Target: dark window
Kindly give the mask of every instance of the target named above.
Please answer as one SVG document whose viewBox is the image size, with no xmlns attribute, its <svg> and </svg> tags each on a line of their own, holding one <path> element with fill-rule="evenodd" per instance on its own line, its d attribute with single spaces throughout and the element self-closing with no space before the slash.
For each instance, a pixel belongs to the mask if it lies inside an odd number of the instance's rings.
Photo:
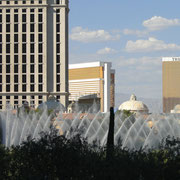
<svg viewBox="0 0 180 180">
<path fill-rule="evenodd" d="M 22 67 L 22 73 L 26 73 L 26 65 L 23 64 Z"/>
<path fill-rule="evenodd" d="M 6 22 L 10 22 L 10 14 L 7 14 L 6 17 Z"/>
<path fill-rule="evenodd" d="M 57 91 L 60 91 L 60 85 L 58 83 L 57 87 Z"/>
<path fill-rule="evenodd" d="M 2 15 L 0 15 L 0 22 L 2 22 Z"/>
<path fill-rule="evenodd" d="M 26 90 L 26 85 L 22 85 L 22 91 L 25 92 Z"/>
<path fill-rule="evenodd" d="M 56 31 L 59 32 L 60 32 L 60 25 L 58 23 L 56 26 Z"/>
<path fill-rule="evenodd" d="M 43 25 L 42 24 L 38 24 L 38 31 L 41 32 L 43 31 Z"/>
<path fill-rule="evenodd" d="M 0 83 L 2 83 L 2 75 L 0 75 Z"/>
<path fill-rule="evenodd" d="M 38 41 L 41 42 L 43 41 L 43 37 L 42 34 L 39 34 L 38 37 Z"/>
<path fill-rule="evenodd" d="M 38 82 L 41 83 L 43 82 L 43 76 L 42 75 L 39 75 L 38 79 L 39 78 Z"/>
<path fill-rule="evenodd" d="M 41 93 L 43 89 L 43 85 L 41 84 L 40 83 L 38 89 Z"/>
<path fill-rule="evenodd" d="M 0 55 L 0 63 L 2 63 L 2 55 Z"/>
<path fill-rule="evenodd" d="M 34 12 L 34 9 L 30 9 L 30 12 Z"/>
<path fill-rule="evenodd" d="M 0 53 L 2 53 L 2 44 L 0 44 Z"/>
<path fill-rule="evenodd" d="M 22 96 L 22 99 L 26 99 L 26 96 Z"/>
<path fill-rule="evenodd" d="M 39 14 L 38 17 L 38 21 L 41 22 L 43 21 L 42 18 L 43 20 L 42 15 L 43 14 Z"/>
<path fill-rule="evenodd" d="M 30 14 L 30 22 L 34 22 L 34 14 Z"/>
<path fill-rule="evenodd" d="M 18 92 L 18 85 L 14 85 L 14 91 L 17 92 Z M 16 101 L 15 100 L 15 102 L 16 102 Z M 18 104 L 18 103 L 17 102 L 17 104 Z"/>
<path fill-rule="evenodd" d="M 43 11 L 42 7 L 41 9 L 38 9 L 38 12 L 43 12 Z"/>
<path fill-rule="evenodd" d="M 43 61 L 43 56 L 41 55 L 38 56 L 39 63 L 42 63 Z"/>
<path fill-rule="evenodd" d="M 14 44 L 14 53 L 18 53 L 18 44 Z"/>
<path fill-rule="evenodd" d="M 18 55 L 14 55 L 14 63 L 18 63 Z"/>
<path fill-rule="evenodd" d="M 10 42 L 10 34 L 6 34 L 6 42 Z"/>
<path fill-rule="evenodd" d="M 30 58 L 30 63 L 34 63 L 34 55 L 31 55 Z"/>
<path fill-rule="evenodd" d="M 18 2 L 19 1 L 15 0 L 15 4 L 18 4 Z M 15 11 L 14 10 L 14 12 L 15 12 Z"/>
<path fill-rule="evenodd" d="M 2 34 L 0 34 L 0 42 L 2 42 Z"/>
<path fill-rule="evenodd" d="M 58 74 L 56 79 L 57 81 L 57 83 L 60 83 L 60 76 Z"/>
<path fill-rule="evenodd" d="M 26 53 L 26 44 L 22 44 L 22 53 Z"/>
<path fill-rule="evenodd" d="M 2 24 L 0 24 L 0 32 L 2 32 Z"/>
<path fill-rule="evenodd" d="M 18 65 L 14 65 L 14 73 L 18 73 Z"/>
<path fill-rule="evenodd" d="M 30 82 L 33 83 L 34 83 L 34 75 L 31 75 L 30 78 Z"/>
<path fill-rule="evenodd" d="M 34 44 L 30 44 L 30 53 L 34 53 Z"/>
<path fill-rule="evenodd" d="M 6 92 L 10 92 L 10 85 L 6 85 Z"/>
<path fill-rule="evenodd" d="M 22 42 L 26 42 L 26 34 L 22 34 Z"/>
<path fill-rule="evenodd" d="M 18 34 L 14 34 L 14 42 L 18 42 Z"/>
<path fill-rule="evenodd" d="M 34 0 L 31 0 L 31 4 L 34 4 Z"/>
<path fill-rule="evenodd" d="M 18 75 L 14 75 L 14 83 L 18 83 Z"/>
<path fill-rule="evenodd" d="M 57 65 L 57 73 L 60 73 L 60 65 Z"/>
<path fill-rule="evenodd" d="M 43 71 L 43 67 L 41 63 L 38 67 L 39 67 L 39 71 L 37 72 L 42 73 Z"/>
<path fill-rule="evenodd" d="M 6 32 L 10 32 L 10 24 L 6 24 Z M 1 30 L 1 32 L 2 32 L 2 31 Z"/>
<path fill-rule="evenodd" d="M 18 22 L 18 14 L 14 14 L 14 22 Z"/>
<path fill-rule="evenodd" d="M 10 83 L 10 75 L 6 75 L 6 83 Z"/>
<path fill-rule="evenodd" d="M 60 53 L 60 44 L 57 44 L 57 53 Z"/>
<path fill-rule="evenodd" d="M 6 13 L 10 13 L 10 9 L 6 9 Z"/>
<path fill-rule="evenodd" d="M 60 55 L 57 55 L 56 63 L 60 63 Z"/>
<path fill-rule="evenodd" d="M 0 92 L 2 92 L 2 85 L 0 85 Z"/>
<path fill-rule="evenodd" d="M 2 65 L 0 65 L 0 73 L 2 73 Z"/>
<path fill-rule="evenodd" d="M 34 91 L 34 85 L 30 85 L 30 91 Z"/>
<path fill-rule="evenodd" d="M 14 99 L 18 99 L 18 96 L 14 96 Z"/>
<path fill-rule="evenodd" d="M 22 32 L 26 32 L 26 24 L 22 24 Z"/>
<path fill-rule="evenodd" d="M 10 53 L 10 44 L 6 44 L 6 53 Z"/>
<path fill-rule="evenodd" d="M 60 13 L 60 9 L 56 9 L 56 13 Z"/>
<path fill-rule="evenodd" d="M 31 24 L 30 27 L 30 32 L 34 32 L 34 24 Z"/>
<path fill-rule="evenodd" d="M 56 0 L 56 4 L 59 4 L 61 2 L 58 0 Z"/>
<path fill-rule="evenodd" d="M 14 13 L 18 13 L 18 9 L 14 9 Z M 15 2 L 15 4 L 16 4 L 16 3 Z"/>
<path fill-rule="evenodd" d="M 14 24 L 14 32 L 18 32 L 18 24 Z"/>
<path fill-rule="evenodd" d="M 56 37 L 57 37 L 56 40 L 58 42 L 60 42 L 60 34 L 57 34 Z"/>
<path fill-rule="evenodd" d="M 30 65 L 30 73 L 34 73 L 34 65 Z"/>
<path fill-rule="evenodd" d="M 41 53 L 43 52 L 43 48 L 42 44 L 39 44 L 38 48 L 38 52 Z"/>
<path fill-rule="evenodd" d="M 26 12 L 26 9 L 22 9 L 22 12 Z"/>
<path fill-rule="evenodd" d="M 6 63 L 10 63 L 10 55 L 6 55 Z"/>
<path fill-rule="evenodd" d="M 22 63 L 26 63 L 26 55 L 23 55 L 22 58 Z"/>
<path fill-rule="evenodd" d="M 22 75 L 22 82 L 25 83 L 26 83 L 26 75 Z"/>
<path fill-rule="evenodd" d="M 30 41 L 33 42 L 34 42 L 34 34 L 30 34 Z"/>
<path fill-rule="evenodd" d="M 60 14 L 56 14 L 56 22 L 60 22 Z"/>
<path fill-rule="evenodd" d="M 25 22 L 26 22 L 26 14 L 23 14 L 22 17 L 22 21 Z"/>
<path fill-rule="evenodd" d="M 10 73 L 10 65 L 6 65 L 6 73 Z"/>
<path fill-rule="evenodd" d="M 42 0 L 39 0 L 39 4 L 42 4 Z"/>
<path fill-rule="evenodd" d="M 26 0 L 23 0 L 23 4 L 26 4 Z M 24 9 L 23 8 L 23 10 L 24 10 Z"/>
</svg>

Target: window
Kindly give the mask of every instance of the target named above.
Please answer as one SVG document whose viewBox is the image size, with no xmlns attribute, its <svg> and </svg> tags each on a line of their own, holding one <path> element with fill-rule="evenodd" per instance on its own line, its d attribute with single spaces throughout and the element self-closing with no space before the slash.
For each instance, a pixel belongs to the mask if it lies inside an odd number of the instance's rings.
<svg viewBox="0 0 180 180">
<path fill-rule="evenodd" d="M 22 53 L 26 53 L 26 44 L 22 44 Z"/>
<path fill-rule="evenodd" d="M 2 32 L 2 24 L 0 24 L 0 32 Z"/>
<path fill-rule="evenodd" d="M 18 9 L 14 9 L 14 13 L 18 13 Z M 15 2 L 15 4 L 16 4 L 16 3 Z"/>
<path fill-rule="evenodd" d="M 18 84 L 14 85 L 14 91 L 17 92 L 18 92 L 18 85 L 16 85 Z M 15 102 L 16 102 L 16 101 L 15 100 Z M 18 104 L 18 103 L 17 102 L 17 104 Z"/>
<path fill-rule="evenodd" d="M 6 34 L 6 42 L 10 42 L 10 34 Z"/>
<path fill-rule="evenodd" d="M 60 76 L 58 74 L 56 79 L 57 83 L 60 83 Z"/>
<path fill-rule="evenodd" d="M 56 9 L 56 13 L 60 13 L 60 9 Z"/>
<path fill-rule="evenodd" d="M 18 55 L 14 55 L 14 63 L 18 63 Z"/>
<path fill-rule="evenodd" d="M 10 24 L 6 24 L 6 32 L 10 32 Z M 2 31 L 1 30 L 1 32 L 2 32 Z"/>
<path fill-rule="evenodd" d="M 23 0 L 23 4 L 26 4 L 26 0 Z"/>
<path fill-rule="evenodd" d="M 38 52 L 41 53 L 42 53 L 43 49 L 43 48 L 42 44 L 39 44 L 38 48 Z"/>
<path fill-rule="evenodd" d="M 14 83 L 18 83 L 18 75 L 14 75 Z"/>
<path fill-rule="evenodd" d="M 22 32 L 26 32 L 26 24 L 22 24 Z"/>
<path fill-rule="evenodd" d="M 26 63 L 26 55 L 23 55 L 22 58 L 22 63 Z"/>
<path fill-rule="evenodd" d="M 31 4 L 34 4 L 34 0 L 31 0 Z"/>
<path fill-rule="evenodd" d="M 22 12 L 26 13 L 26 9 L 22 9 Z"/>
<path fill-rule="evenodd" d="M 22 42 L 26 42 L 26 34 L 22 34 Z"/>
<path fill-rule="evenodd" d="M 0 65 L 0 73 L 2 73 L 2 65 Z"/>
<path fill-rule="evenodd" d="M 39 68 L 38 72 L 41 73 L 43 72 L 43 68 L 41 63 L 38 67 Z"/>
<path fill-rule="evenodd" d="M 2 22 L 2 15 L 0 15 L 0 22 Z"/>
<path fill-rule="evenodd" d="M 26 75 L 22 75 L 22 82 L 25 83 L 26 83 Z"/>
<path fill-rule="evenodd" d="M 26 85 L 22 85 L 22 91 L 25 92 L 26 92 Z"/>
<path fill-rule="evenodd" d="M 6 55 L 6 63 L 10 63 L 10 55 Z"/>
<path fill-rule="evenodd" d="M 0 34 L 0 44 L 2 41 L 2 34 Z"/>
<path fill-rule="evenodd" d="M 34 22 L 34 14 L 30 14 L 30 22 Z"/>
<path fill-rule="evenodd" d="M 14 14 L 14 22 L 18 22 L 18 14 Z"/>
<path fill-rule="evenodd" d="M 30 73 L 34 73 L 34 65 L 30 65 Z"/>
<path fill-rule="evenodd" d="M 6 73 L 10 73 L 10 65 L 6 65 Z"/>
<path fill-rule="evenodd" d="M 59 42 L 60 42 L 60 34 L 57 34 L 56 37 L 56 41 Z"/>
<path fill-rule="evenodd" d="M 10 14 L 7 14 L 6 17 L 6 22 L 9 23 L 10 21 Z"/>
<path fill-rule="evenodd" d="M 6 44 L 6 53 L 10 53 L 10 44 Z"/>
<path fill-rule="evenodd" d="M 60 73 L 60 65 L 57 65 L 57 73 Z"/>
<path fill-rule="evenodd" d="M 30 27 L 30 32 L 34 32 L 34 24 L 31 24 Z"/>
<path fill-rule="evenodd" d="M 34 42 L 34 34 L 30 34 L 30 41 L 33 42 Z"/>
<path fill-rule="evenodd" d="M 60 85 L 58 83 L 57 87 L 57 91 L 60 91 Z"/>
<path fill-rule="evenodd" d="M 18 4 L 18 2 L 19 1 L 15 0 L 15 4 Z"/>
<path fill-rule="evenodd" d="M 2 55 L 0 55 L 0 63 L 2 63 Z"/>
<path fill-rule="evenodd" d="M 0 44 L 0 53 L 2 53 L 2 44 Z"/>
<path fill-rule="evenodd" d="M 59 4 L 61 2 L 58 0 L 56 0 L 56 4 Z"/>
<path fill-rule="evenodd" d="M 56 21 L 57 23 L 60 22 L 60 14 L 56 14 Z"/>
<path fill-rule="evenodd" d="M 60 55 L 57 55 L 56 63 L 60 63 Z"/>
<path fill-rule="evenodd" d="M 43 31 L 43 27 L 42 24 L 38 24 L 38 31 L 41 32 Z"/>
<path fill-rule="evenodd" d="M 34 63 L 34 55 L 31 55 L 30 58 L 30 63 Z"/>
<path fill-rule="evenodd" d="M 14 32 L 18 32 L 18 24 L 14 24 Z"/>
<path fill-rule="evenodd" d="M 30 85 L 30 91 L 32 91 L 33 93 L 34 89 L 34 85 Z"/>
<path fill-rule="evenodd" d="M 38 82 L 41 83 L 43 82 L 43 77 L 44 76 L 40 75 L 38 77 Z"/>
<path fill-rule="evenodd" d="M 18 96 L 14 96 L 14 99 L 18 99 Z"/>
<path fill-rule="evenodd" d="M 2 83 L 2 75 L 0 75 L 0 83 Z"/>
<path fill-rule="evenodd" d="M 10 83 L 10 75 L 6 75 L 6 83 Z"/>
<path fill-rule="evenodd" d="M 10 13 L 10 9 L 6 9 L 6 13 Z"/>
<path fill-rule="evenodd" d="M 58 23 L 56 26 L 56 31 L 59 32 L 60 32 L 60 25 Z"/>
<path fill-rule="evenodd" d="M 34 44 L 30 44 L 30 53 L 34 53 Z"/>
<path fill-rule="evenodd" d="M 43 37 L 42 34 L 38 34 L 38 41 L 41 42 L 43 41 Z"/>
<path fill-rule="evenodd" d="M 14 42 L 18 42 L 18 34 L 14 34 Z"/>
<path fill-rule="evenodd" d="M 2 85 L 0 85 L 0 92 L 2 92 Z"/>
<path fill-rule="evenodd" d="M 42 4 L 42 0 L 39 0 L 39 4 Z"/>
<path fill-rule="evenodd" d="M 43 88 L 42 84 L 39 84 L 38 89 L 41 93 L 43 89 Z"/>
<path fill-rule="evenodd" d="M 57 53 L 60 53 L 60 44 L 57 44 Z"/>
<path fill-rule="evenodd" d="M 10 92 L 10 85 L 6 85 L 6 92 Z"/>
<path fill-rule="evenodd" d="M 22 14 L 22 22 L 26 22 L 26 14 Z"/>
<path fill-rule="evenodd" d="M 18 44 L 14 44 L 14 53 L 18 53 Z"/>
<path fill-rule="evenodd" d="M 38 9 L 38 12 L 43 12 L 43 11 L 42 7 L 41 9 Z"/>
<path fill-rule="evenodd" d="M 30 78 L 30 82 L 33 83 L 34 83 L 34 75 L 31 75 Z"/>
<path fill-rule="evenodd" d="M 38 17 L 38 21 L 41 22 L 43 21 L 42 18 L 43 20 L 42 15 L 43 14 L 39 14 Z"/>
<path fill-rule="evenodd" d="M 18 65 L 14 65 L 14 73 L 18 73 Z"/>
<path fill-rule="evenodd" d="M 26 65 L 23 64 L 22 67 L 22 73 L 26 73 Z"/>
<path fill-rule="evenodd" d="M 39 55 L 38 57 L 39 63 L 42 63 L 43 62 L 43 58 L 42 55 Z"/>
<path fill-rule="evenodd" d="M 34 12 L 34 9 L 30 9 L 30 12 Z"/>
</svg>

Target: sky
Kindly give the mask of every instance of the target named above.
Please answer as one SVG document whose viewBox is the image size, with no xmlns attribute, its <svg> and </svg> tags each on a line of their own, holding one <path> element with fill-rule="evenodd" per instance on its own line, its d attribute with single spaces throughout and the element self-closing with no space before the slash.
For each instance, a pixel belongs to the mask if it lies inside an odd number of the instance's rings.
<svg viewBox="0 0 180 180">
<path fill-rule="evenodd" d="M 112 62 L 112 67 L 116 72 L 115 89 L 117 93 L 134 94 L 138 97 L 151 98 L 162 98 L 162 57 L 173 56 L 180 56 L 180 16 L 180 0 L 70 0 L 69 25 L 69 60 L 70 64 L 86 62 L 103 61 Z"/>
</svg>

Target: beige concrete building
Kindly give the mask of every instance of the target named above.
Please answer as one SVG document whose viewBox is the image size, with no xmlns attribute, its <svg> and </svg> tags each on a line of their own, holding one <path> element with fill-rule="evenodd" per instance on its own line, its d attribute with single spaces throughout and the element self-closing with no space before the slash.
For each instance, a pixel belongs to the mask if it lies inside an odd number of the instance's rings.
<svg viewBox="0 0 180 180">
<path fill-rule="evenodd" d="M 164 57 L 162 60 L 162 72 L 163 90 L 163 112 L 166 113 L 170 113 L 170 111 L 174 109 L 174 107 L 178 104 L 180 104 L 180 66 L 180 57 Z"/>
<path fill-rule="evenodd" d="M 109 62 L 88 62 L 90 63 L 70 64 L 69 67 L 69 89 L 70 95 L 69 100 L 70 102 L 74 101 L 78 101 L 83 104 L 85 104 L 91 106 L 94 100 L 98 103 L 99 103 L 100 107 L 99 107 L 102 112 L 107 112 L 112 105 L 114 108 L 114 97 L 115 91 L 114 93 L 115 81 L 115 70 L 111 69 L 111 63 Z"/>
<path fill-rule="evenodd" d="M 42 101 L 46 101 L 49 94 L 54 95 L 66 108 L 68 100 L 68 15 L 69 11 L 68 4 L 68 0 L 1 0 L 0 3 L 0 109 L 5 109 L 8 102 L 15 107 L 21 106 L 25 101 L 29 102 L 31 106 L 36 108 Z"/>
</svg>

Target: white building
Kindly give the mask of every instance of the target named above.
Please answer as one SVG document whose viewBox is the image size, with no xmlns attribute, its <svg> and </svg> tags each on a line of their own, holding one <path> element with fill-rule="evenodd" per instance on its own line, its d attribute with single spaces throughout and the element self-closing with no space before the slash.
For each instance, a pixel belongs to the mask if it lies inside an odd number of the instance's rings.
<svg viewBox="0 0 180 180">
<path fill-rule="evenodd" d="M 25 101 L 29 102 L 31 106 L 36 107 L 43 102 L 47 100 L 48 95 L 54 95 L 66 108 L 68 100 L 68 14 L 69 10 L 68 5 L 68 0 L 1 0 L 0 3 L 0 109 L 5 109 L 7 102 L 14 106 L 21 106 Z"/>
<path fill-rule="evenodd" d="M 114 107 L 114 103 L 115 77 L 115 70 L 111 69 L 111 63 L 109 62 L 101 62 L 96 62 L 83 63 L 75 64 L 70 64 L 69 67 L 69 90 L 70 94 L 69 99 L 70 102 L 75 101 L 83 102 L 81 103 L 83 104 L 91 106 L 94 100 L 98 101 L 100 107 L 99 107 L 102 112 L 106 112 L 109 111 L 110 107 Z"/>
</svg>

